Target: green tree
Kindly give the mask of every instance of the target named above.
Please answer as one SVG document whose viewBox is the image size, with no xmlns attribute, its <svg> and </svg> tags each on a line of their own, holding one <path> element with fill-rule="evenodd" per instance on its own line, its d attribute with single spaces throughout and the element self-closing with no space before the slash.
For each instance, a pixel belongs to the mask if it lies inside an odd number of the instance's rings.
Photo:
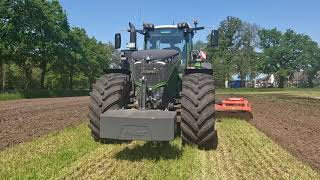
<svg viewBox="0 0 320 180">
<path fill-rule="evenodd" d="M 211 56 L 215 74 L 215 78 L 217 82 L 217 84 L 221 86 L 221 85 L 225 83 L 223 82 L 230 79 L 231 75 L 235 73 L 235 71 L 234 67 L 232 63 L 233 58 L 239 45 L 238 40 L 241 28 L 242 22 L 239 18 L 228 16 L 226 19 L 221 22 L 220 23 L 218 30 L 219 30 L 219 48 L 212 49 L 212 48 L 207 49 L 209 57 Z M 210 40 L 210 36 L 209 35 L 208 40 Z"/>
<path fill-rule="evenodd" d="M 257 73 L 259 66 L 257 52 L 256 54 L 255 50 L 258 46 L 258 32 L 259 28 L 257 25 L 248 23 L 246 22 L 242 22 L 241 27 L 241 28 L 238 33 L 237 38 L 237 44 L 234 50 L 232 61 L 232 64 L 234 64 L 236 73 L 239 74 L 240 79 L 241 83 L 241 87 L 245 87 L 245 80 L 247 76 L 251 77 L 255 77 Z"/>
<path fill-rule="evenodd" d="M 67 37 L 64 46 L 58 49 L 57 55 L 54 59 L 53 64 L 52 62 L 51 68 L 57 75 L 62 88 L 68 88 L 73 89 L 73 82 L 74 76 L 75 76 L 79 73 L 80 61 L 83 57 L 84 48 L 82 44 L 85 42 L 87 37 L 85 33 L 84 29 L 78 28 L 72 28 L 67 35 Z"/>
<path fill-rule="evenodd" d="M 37 40 L 36 35 L 37 20 L 40 18 L 41 10 L 34 5 L 34 1 L 10 0 L 5 2 L 6 3 L 1 2 L 2 26 L 1 25 L 2 34 L 0 37 L 2 41 L 6 44 L 4 52 L 9 53 L 9 56 L 13 62 L 17 64 L 24 70 L 25 80 L 25 89 L 30 89 L 32 70 L 36 64 L 36 60 L 38 56 L 38 49 L 34 47 L 36 47 Z M 6 54 L 0 55 L 6 59 Z"/>
<path fill-rule="evenodd" d="M 31 84 L 32 74 L 33 70 L 38 67 L 41 69 L 40 83 L 42 88 L 44 87 L 45 76 L 47 72 L 47 66 L 53 59 L 62 56 L 58 53 L 67 46 L 65 44 L 69 28 L 66 16 L 62 8 L 57 0 L 50 1 L 36 0 L 10 0 L 6 1 L 0 1 L 0 16 L 1 22 L 0 46 L 1 50 L 0 57 L 2 67 L 10 61 L 18 65 L 24 71 L 25 81 L 25 89 L 29 89 Z M 4 83 L 6 81 L 2 78 Z M 3 69 L 2 72 L 6 72 Z"/>
<path fill-rule="evenodd" d="M 206 49 L 207 48 L 207 44 L 200 40 L 198 40 L 198 41 L 194 43 L 193 49 L 197 50 Z"/>
<path fill-rule="evenodd" d="M 27 1 L 17 0 L 12 2 L 11 0 L 8 8 L 14 13 L 10 13 L 11 17 L 9 17 L 9 21 L 10 25 L 13 29 L 13 31 L 8 32 L 13 48 L 12 55 L 13 53 L 13 61 L 23 69 L 25 77 L 25 84 L 24 89 L 29 89 L 31 84 L 32 73 L 32 69 L 36 66 L 36 60 L 38 56 L 38 49 L 36 49 L 37 40 L 35 35 L 37 24 L 41 10 L 34 6 L 34 1 Z"/>
<path fill-rule="evenodd" d="M 228 17 L 221 22 L 218 29 L 220 34 L 219 39 L 219 48 L 213 49 L 208 49 L 210 58 L 212 57 L 215 73 L 215 78 L 218 82 L 218 84 L 222 85 L 224 81 L 229 80 L 233 74 L 239 74 L 241 81 L 241 85 L 244 86 L 245 79 L 249 74 L 251 78 L 254 77 L 258 70 L 259 65 L 258 60 L 258 56 L 255 50 L 258 46 L 258 33 L 259 27 L 256 25 L 241 21 L 239 18 L 233 17 Z"/>
<path fill-rule="evenodd" d="M 39 67 L 41 70 L 41 87 L 44 88 L 44 83 L 47 70 L 48 63 L 50 63 L 53 59 L 57 57 L 61 58 L 61 53 L 65 53 L 60 49 L 65 47 L 66 40 L 69 32 L 69 27 L 66 15 L 58 1 L 55 0 L 51 1 L 35 0 L 34 2 L 36 7 L 40 9 L 41 17 L 38 21 L 38 26 L 36 30 L 37 34 L 37 43 L 38 41 L 37 47 L 39 50 L 39 57 L 38 59 L 39 63 Z"/>
<path fill-rule="evenodd" d="M 86 33 L 85 29 L 75 27 L 71 29 L 70 34 L 69 32 L 67 47 L 64 49 L 67 51 L 64 58 L 57 58 L 55 62 L 53 67 L 54 71 L 59 73 L 61 77 L 68 77 L 68 87 L 73 90 L 73 82 L 75 77 L 80 76 L 84 76 L 87 81 L 87 85 L 90 86 L 96 78 L 102 74 L 104 69 L 108 67 L 112 58 L 112 54 L 113 50 L 114 50 L 110 44 L 103 44 L 102 42 L 98 42 L 95 38 L 90 38 Z M 65 78 L 61 78 L 61 84 L 65 84 Z"/>
<path fill-rule="evenodd" d="M 309 87 L 313 87 L 314 85 L 314 81 L 318 72 L 320 71 L 320 48 L 319 48 L 317 43 L 313 41 L 312 40 L 309 36 L 306 35 L 302 35 L 301 40 L 302 47 L 302 51 L 301 55 L 298 60 L 299 63 L 298 66 L 299 69 L 303 69 L 307 74 L 308 80 L 308 85 Z"/>
<path fill-rule="evenodd" d="M 260 44 L 263 51 L 264 64 L 263 68 L 264 72 L 269 73 L 273 73 L 277 75 L 279 82 L 279 87 L 284 87 L 285 81 L 289 75 L 303 67 L 306 62 L 303 56 L 308 56 L 307 50 L 306 46 L 308 46 L 308 41 L 306 40 L 304 35 L 297 33 L 290 29 L 283 33 L 275 29 L 268 30 L 264 29 L 259 32 L 260 38 Z"/>
<path fill-rule="evenodd" d="M 9 20 L 13 17 L 14 12 L 10 5 L 11 5 L 11 1 L 7 1 L 1 0 L 0 3 L 0 66 L 1 76 L 0 74 L 1 80 L 1 88 L 3 92 L 6 88 L 6 83 L 7 79 L 6 76 L 7 66 L 10 62 L 11 59 L 13 59 L 13 53 L 14 45 L 13 47 L 15 37 L 13 33 L 14 29 L 13 23 Z"/>
<path fill-rule="evenodd" d="M 84 52 L 82 61 L 81 66 L 81 70 L 88 79 L 88 83 L 90 87 L 93 82 L 93 81 L 103 73 L 103 69 L 105 69 L 109 67 L 110 63 L 112 60 L 112 54 L 114 50 L 111 44 L 105 44 L 101 42 L 99 42 L 94 38 L 86 38 L 86 40 L 84 44 L 84 49 L 83 47 Z"/>
</svg>

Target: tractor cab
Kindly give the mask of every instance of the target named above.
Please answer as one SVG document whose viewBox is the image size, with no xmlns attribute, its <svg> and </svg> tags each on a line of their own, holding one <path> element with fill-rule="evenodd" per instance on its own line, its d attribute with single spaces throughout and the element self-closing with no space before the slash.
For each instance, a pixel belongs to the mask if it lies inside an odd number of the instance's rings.
<svg viewBox="0 0 320 180">
<path fill-rule="evenodd" d="M 187 47 L 192 45 L 192 39 L 190 35 L 191 34 L 185 35 L 182 29 L 178 29 L 176 25 L 165 25 L 163 26 L 157 26 L 152 30 L 147 31 L 145 35 L 144 42 L 144 48 L 145 50 L 154 49 L 165 49 L 176 50 L 179 54 L 181 57 L 181 62 L 182 64 L 186 62 L 187 53 L 187 49 L 192 49 L 192 47 Z"/>
<path fill-rule="evenodd" d="M 165 53 L 165 51 L 157 51 L 160 50 L 174 50 L 178 52 L 179 57 L 180 61 L 180 65 L 184 68 L 197 66 L 197 60 L 206 58 L 205 53 L 193 50 L 193 44 L 192 39 L 196 32 L 205 28 L 203 27 L 197 27 L 198 22 L 194 22 L 194 27 L 192 27 L 187 23 L 179 23 L 176 25 L 164 25 L 156 26 L 153 24 L 145 23 L 142 30 L 137 30 L 133 24 L 129 22 L 130 41 L 127 45 L 128 49 L 122 51 L 122 59 L 131 59 L 131 55 L 134 51 L 138 51 L 137 46 L 136 38 L 138 33 L 144 36 L 143 50 L 147 50 L 148 54 L 154 54 Z M 207 46 L 216 47 L 218 44 L 218 31 L 214 29 L 211 33 L 210 41 Z M 121 37 L 119 32 L 115 36 L 115 47 L 116 49 L 120 48 L 121 44 Z"/>
</svg>

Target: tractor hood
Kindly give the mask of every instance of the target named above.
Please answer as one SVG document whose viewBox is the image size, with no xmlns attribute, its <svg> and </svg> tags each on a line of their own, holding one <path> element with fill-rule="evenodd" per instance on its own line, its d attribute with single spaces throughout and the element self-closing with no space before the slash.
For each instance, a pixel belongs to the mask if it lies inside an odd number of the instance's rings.
<svg viewBox="0 0 320 180">
<path fill-rule="evenodd" d="M 136 61 L 145 60 L 160 60 L 165 59 L 176 56 L 180 53 L 176 50 L 157 49 L 153 49 L 151 50 L 140 50 L 132 53 L 132 59 Z"/>
</svg>

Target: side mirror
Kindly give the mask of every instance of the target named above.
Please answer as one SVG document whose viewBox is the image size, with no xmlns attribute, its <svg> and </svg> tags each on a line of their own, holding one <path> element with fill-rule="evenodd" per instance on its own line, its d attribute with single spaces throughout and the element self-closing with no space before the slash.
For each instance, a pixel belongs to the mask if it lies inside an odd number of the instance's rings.
<svg viewBox="0 0 320 180">
<path fill-rule="evenodd" d="M 129 25 L 130 29 L 129 28 L 130 36 L 130 43 L 128 44 L 128 48 L 133 49 L 131 50 L 136 50 L 137 48 L 137 39 L 136 41 L 137 37 L 137 32 L 134 25 L 130 22 L 129 21 Z"/>
<path fill-rule="evenodd" d="M 116 33 L 115 36 L 115 49 L 119 49 L 121 46 L 121 34 L 120 33 Z"/>
<path fill-rule="evenodd" d="M 210 37 L 210 46 L 213 47 L 217 47 L 218 46 L 219 32 L 218 30 L 212 30 Z"/>
</svg>

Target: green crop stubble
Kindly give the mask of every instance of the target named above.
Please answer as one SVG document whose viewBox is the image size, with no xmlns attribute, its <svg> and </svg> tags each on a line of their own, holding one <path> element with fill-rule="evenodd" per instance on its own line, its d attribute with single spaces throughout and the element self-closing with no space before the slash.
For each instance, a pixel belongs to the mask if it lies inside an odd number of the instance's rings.
<svg viewBox="0 0 320 180">
<path fill-rule="evenodd" d="M 245 121 L 230 119 L 232 120 L 224 120 L 218 124 L 219 134 L 219 144 L 216 151 L 200 151 L 203 158 L 205 175 L 206 179 L 257 179 L 258 176 L 261 179 L 314 179 L 320 178 L 319 174 L 306 165 L 299 161 L 272 141 L 266 136 Z"/>
<path fill-rule="evenodd" d="M 6 179 L 120 179 L 258 179 L 303 179 L 320 179 L 319 174 L 306 165 L 300 162 L 248 123 L 244 121 L 236 120 L 224 120 L 217 125 L 219 140 L 218 148 L 215 150 L 207 151 L 199 150 L 193 146 L 189 146 L 181 147 L 181 139 L 177 138 L 168 144 L 162 143 L 139 142 L 135 141 L 121 144 L 100 144 L 93 141 L 86 124 L 66 129 L 58 133 L 54 133 L 36 140 L 22 144 L 0 152 L 0 177 Z"/>
<path fill-rule="evenodd" d="M 112 151 L 106 151 L 106 147 L 111 145 L 102 146 L 97 149 L 73 164 L 72 166 L 67 168 L 63 174 L 63 178 L 80 179 L 97 179 L 101 178 L 110 179 L 170 179 L 174 178 L 181 179 L 185 179 L 193 176 L 197 169 L 200 161 L 197 159 L 196 150 L 192 147 L 181 148 L 181 139 L 177 139 L 169 144 L 146 143 L 142 142 L 133 142 L 129 144 L 115 145 L 117 147 Z"/>
<path fill-rule="evenodd" d="M 87 127 L 84 124 L 76 127 L 68 128 L 60 132 L 54 133 L 44 137 L 42 137 L 33 141 L 16 146 L 0 152 L 0 177 L 6 179 L 10 178 L 19 179 L 45 179 L 56 176 L 59 174 L 62 169 L 72 163 L 76 159 L 81 158 L 85 154 L 96 148 L 98 144 L 93 142 L 88 135 Z"/>
<path fill-rule="evenodd" d="M 85 179 L 89 178 L 126 179 L 161 179 L 164 177 L 170 178 L 175 177 L 181 179 L 194 176 L 199 165 L 199 160 L 196 154 L 196 148 L 192 147 L 181 148 L 181 139 L 178 138 L 169 144 L 160 144 L 137 142 L 118 144 L 103 144 L 95 143 L 90 136 L 86 123 L 78 126 L 66 129 L 60 132 L 54 133 L 40 138 L 8 149 L 0 152 L 0 176 L 5 179 Z"/>
</svg>

